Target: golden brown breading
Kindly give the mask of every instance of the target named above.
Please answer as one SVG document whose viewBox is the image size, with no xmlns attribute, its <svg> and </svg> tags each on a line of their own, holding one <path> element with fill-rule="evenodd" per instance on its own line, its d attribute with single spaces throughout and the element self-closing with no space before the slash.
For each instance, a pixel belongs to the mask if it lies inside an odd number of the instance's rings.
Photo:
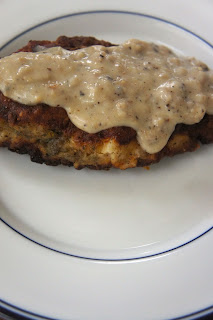
<svg viewBox="0 0 213 320">
<path fill-rule="evenodd" d="M 139 166 L 147 166 L 158 161 L 166 156 L 172 156 L 179 153 L 196 150 L 199 146 L 199 142 L 204 143 L 209 143 L 213 142 L 213 116 L 206 115 L 199 124 L 191 125 L 177 125 L 175 130 L 164 149 L 157 153 L 153 154 L 149 154 L 141 149 L 136 139 L 136 133 L 132 128 L 122 127 L 117 127 L 105 130 L 95 134 L 89 134 L 77 128 L 69 119 L 65 110 L 59 107 L 52 107 L 42 104 L 34 106 L 27 106 L 13 101 L 5 97 L 0 91 L 0 145 L 18 153 L 26 153 L 31 156 L 31 160 L 40 163 L 45 163 L 49 165 L 57 165 L 61 164 L 70 166 L 74 165 L 75 168 L 79 169 L 86 167 L 97 169 L 107 169 L 113 167 L 124 169 Z M 38 50 L 38 46 L 43 46 L 47 47 L 56 46 L 61 46 L 66 49 L 72 50 L 96 44 L 110 46 L 110 42 L 100 41 L 91 37 L 78 37 L 68 38 L 64 36 L 58 38 L 55 42 L 45 41 L 30 41 L 26 47 L 19 50 L 22 51 L 34 51 Z"/>
</svg>

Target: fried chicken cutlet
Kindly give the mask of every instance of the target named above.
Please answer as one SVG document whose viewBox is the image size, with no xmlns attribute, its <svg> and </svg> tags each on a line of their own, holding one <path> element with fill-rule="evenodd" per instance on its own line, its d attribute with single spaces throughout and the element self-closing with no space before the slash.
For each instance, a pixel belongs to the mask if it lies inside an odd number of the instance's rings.
<svg viewBox="0 0 213 320">
<path fill-rule="evenodd" d="M 123 169 L 148 166 L 159 161 L 164 157 L 195 150 L 199 147 L 200 143 L 204 144 L 213 142 L 213 116 L 206 113 L 200 122 L 190 125 L 180 123 L 176 125 L 174 130 L 165 146 L 159 152 L 149 153 L 141 147 L 138 141 L 136 129 L 126 126 L 115 126 L 101 130 L 95 133 L 89 133 L 77 127 L 70 119 L 65 109 L 59 106 L 53 107 L 43 103 L 39 103 L 34 105 L 26 105 L 13 100 L 7 97 L 0 91 L 0 146 L 5 147 L 12 151 L 23 154 L 29 154 L 32 161 L 54 166 L 62 164 L 80 169 L 84 167 L 95 169 L 108 169 L 112 167 Z M 63 36 L 54 41 L 31 41 L 23 48 L 18 51 L 25 52 L 35 52 L 53 47 L 61 47 L 67 50 L 75 50 L 91 46 L 98 45 L 109 47 L 113 46 L 109 42 L 101 41 L 91 37 L 74 37 L 70 38 Z"/>
</svg>

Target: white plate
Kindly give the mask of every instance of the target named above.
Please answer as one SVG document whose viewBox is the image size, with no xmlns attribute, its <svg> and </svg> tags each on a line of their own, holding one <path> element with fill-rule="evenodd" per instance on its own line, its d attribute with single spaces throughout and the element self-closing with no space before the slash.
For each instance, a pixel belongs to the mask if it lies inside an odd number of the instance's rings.
<svg viewBox="0 0 213 320">
<path fill-rule="evenodd" d="M 211 146 L 204 146 L 194 154 L 187 154 L 164 160 L 149 171 L 138 169 L 123 171 L 96 172 L 87 170 L 77 171 L 71 168 L 42 166 L 30 162 L 29 157 L 13 154 L 5 150 L 0 150 L 1 177 L 0 184 L 0 256 L 2 260 L 0 278 L 0 297 L 3 307 L 20 314 L 22 310 L 29 313 L 46 317 L 65 319 L 165 319 L 188 315 L 211 307 L 213 290 L 212 277 L 213 259 L 210 251 L 212 246 L 213 200 L 211 193 L 213 172 L 212 165 L 213 150 Z M 52 19 L 29 28 L 27 19 L 21 33 L 17 36 L 13 27 L 13 39 L 5 44 L 0 38 L 0 42 L 3 46 L 1 56 L 11 53 L 31 39 L 54 39 L 60 35 L 90 35 L 117 43 L 133 37 L 165 44 L 180 54 L 196 56 L 213 68 L 212 55 L 212 48 L 208 41 L 208 32 L 204 33 L 204 38 L 197 36 L 188 30 L 155 15 L 155 11 L 151 8 L 149 14 L 144 13 L 135 6 L 137 12 L 115 11 L 113 4 L 110 10 L 100 11 L 94 0 L 89 6 L 81 6 L 83 13 L 72 8 L 71 14 L 55 19 L 53 1 L 48 18 Z M 33 17 L 33 12 L 25 8 L 26 15 Z M 61 4 L 67 14 L 67 5 L 63 0 Z M 21 5 L 23 10 L 27 1 L 20 1 Z M 43 7 L 39 12 L 43 16 Z M 21 21 L 16 15 L 15 21 Z"/>
</svg>

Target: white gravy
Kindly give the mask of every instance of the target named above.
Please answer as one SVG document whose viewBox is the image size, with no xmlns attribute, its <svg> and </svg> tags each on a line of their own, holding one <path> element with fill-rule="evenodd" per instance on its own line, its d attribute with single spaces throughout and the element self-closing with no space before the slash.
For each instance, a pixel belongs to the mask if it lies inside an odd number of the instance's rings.
<svg viewBox="0 0 213 320">
<path fill-rule="evenodd" d="M 132 39 L 120 45 L 107 48 L 97 45 L 74 51 L 68 51 L 58 47 L 49 49 L 34 53 L 19 52 L 7 57 L 0 59 L 0 89 L 4 95 L 23 104 L 32 105 L 43 103 L 54 107 L 59 106 L 65 109 L 71 121 L 79 128 L 89 133 L 95 133 L 111 127 L 122 126 L 128 126 L 136 130 L 138 141 L 142 148 L 149 153 L 154 153 L 159 151 L 164 147 L 178 123 L 190 124 L 199 123 L 205 113 L 213 114 L 213 72 L 209 71 L 206 65 L 192 58 L 178 57 L 167 47 Z"/>
</svg>

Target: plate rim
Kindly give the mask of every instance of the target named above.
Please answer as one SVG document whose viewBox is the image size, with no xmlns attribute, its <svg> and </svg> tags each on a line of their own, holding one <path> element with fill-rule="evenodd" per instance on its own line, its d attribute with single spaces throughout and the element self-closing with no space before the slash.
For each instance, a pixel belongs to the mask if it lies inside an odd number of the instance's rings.
<svg viewBox="0 0 213 320">
<path fill-rule="evenodd" d="M 43 316 L 43 315 L 32 312 L 29 311 L 16 306 L 5 301 L 1 299 L 0 300 L 0 312 L 7 312 L 9 316 L 13 317 L 14 316 L 18 316 L 18 320 L 24 320 L 29 319 L 36 320 L 60 320 L 59 318 L 55 318 Z M 205 308 L 185 315 L 179 317 L 171 318 L 167 319 L 170 320 L 183 320 L 192 319 L 191 317 L 197 317 L 193 319 L 197 319 L 199 320 L 201 317 L 209 315 L 213 315 L 213 305 L 210 306 Z M 27 318 L 27 316 L 30 316 L 30 318 Z"/>
<path fill-rule="evenodd" d="M 194 238 L 188 241 L 173 248 L 160 252 L 148 255 L 130 258 L 122 258 L 118 259 L 114 258 L 115 259 L 101 258 L 94 258 L 81 256 L 69 253 L 52 248 L 37 241 L 33 239 L 32 239 L 16 229 L 9 224 L 3 219 L 2 219 L 0 215 L 0 222 L 4 224 L 13 231 L 22 237 L 26 239 L 34 244 L 44 248 L 45 249 L 55 252 L 55 253 L 67 256 L 74 258 L 85 260 L 95 261 L 104 262 L 127 262 L 132 261 L 143 260 L 149 258 L 157 257 L 177 250 L 181 248 L 186 246 L 191 243 L 194 242 L 211 231 L 213 230 L 213 226 Z"/>
<path fill-rule="evenodd" d="M 166 19 L 152 15 L 147 14 L 134 11 L 124 10 L 90 10 L 86 11 L 80 11 L 64 15 L 49 19 L 46 20 L 28 28 L 20 33 L 16 35 L 5 43 L 0 47 L 0 52 L 7 46 L 11 43 L 25 34 L 29 32 L 46 24 L 59 20 L 69 18 L 69 17 L 82 15 L 100 13 L 108 13 L 127 14 L 139 16 L 140 16 L 163 22 L 174 26 L 192 35 L 202 41 L 206 44 L 212 48 L 213 48 L 213 44 L 212 44 L 208 41 L 196 33 L 176 23 Z"/>
</svg>

